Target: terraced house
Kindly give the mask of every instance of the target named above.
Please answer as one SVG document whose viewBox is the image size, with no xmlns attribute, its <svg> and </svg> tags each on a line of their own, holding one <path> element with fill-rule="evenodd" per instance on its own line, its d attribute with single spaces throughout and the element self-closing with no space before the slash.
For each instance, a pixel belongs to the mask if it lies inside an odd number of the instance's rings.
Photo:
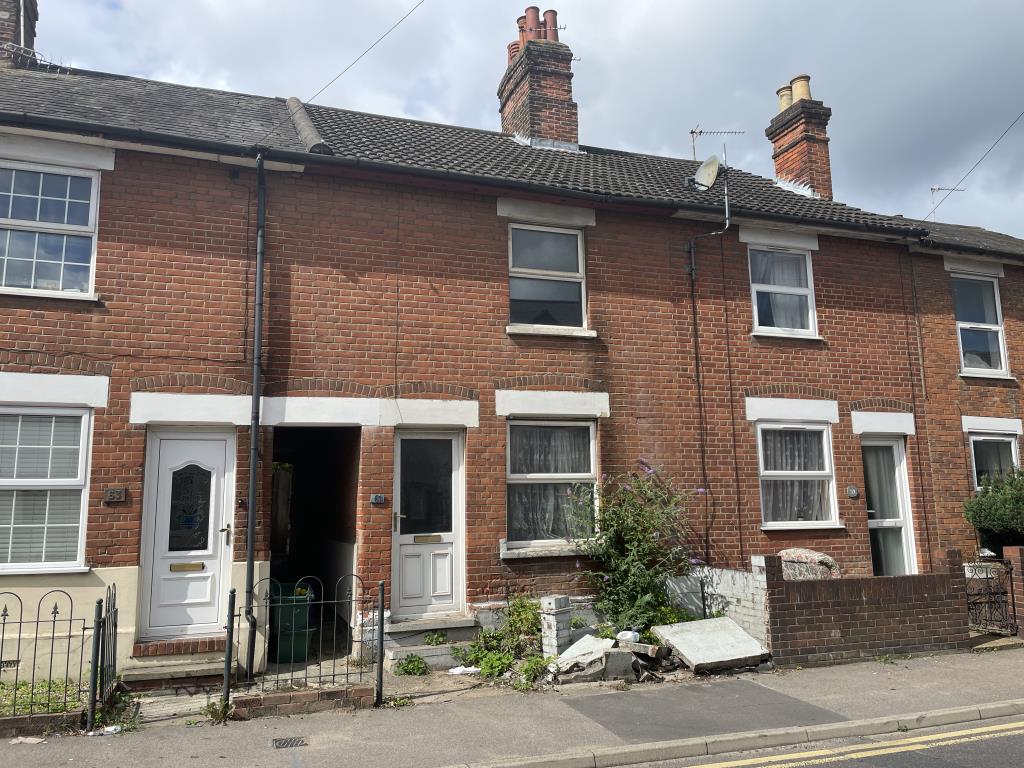
<svg viewBox="0 0 1024 768">
<path fill-rule="evenodd" d="M 976 538 L 960 512 L 979 476 L 1017 463 L 1022 422 L 1015 368 L 1024 358 L 1024 241 L 982 230 L 870 213 L 834 201 L 829 167 L 828 106 L 812 98 L 807 76 L 784 87 L 767 130 L 779 178 L 772 181 L 730 167 L 708 190 L 689 184 L 697 163 L 581 145 L 572 93 L 571 50 L 558 37 L 556 15 L 529 9 L 506 56 L 498 90 L 501 131 L 476 130 L 48 65 L 32 53 L 37 3 L 0 0 L 0 490 L 0 589 L 88 591 L 106 583 L 119 585 L 124 656 L 142 670 L 154 655 L 211 660 L 222 642 L 227 589 L 246 589 L 246 556 L 253 558 L 253 579 L 315 575 L 330 585 L 347 573 L 387 582 L 391 619 L 460 622 L 513 591 L 586 593 L 561 512 L 566 488 L 631 468 L 640 456 L 695 493 L 690 513 L 707 562 L 743 570 L 753 556 L 801 545 L 833 555 L 845 575 L 864 576 L 941 572 L 949 547 L 973 552 Z M 250 451 L 255 401 L 259 438 Z"/>
</svg>

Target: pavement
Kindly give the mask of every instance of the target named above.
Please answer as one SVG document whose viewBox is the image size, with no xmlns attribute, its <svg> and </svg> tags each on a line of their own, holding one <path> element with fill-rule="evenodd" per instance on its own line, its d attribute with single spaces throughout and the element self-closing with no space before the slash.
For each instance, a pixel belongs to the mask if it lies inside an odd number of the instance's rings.
<svg viewBox="0 0 1024 768">
<path fill-rule="evenodd" d="M 0 745 L 0 764 L 22 767 L 67 765 L 103 768 L 125 765 L 141 768 L 160 766 L 337 766 L 425 768 L 489 764 L 506 765 L 517 759 L 536 758 L 534 766 L 617 765 L 641 762 L 645 753 L 664 758 L 724 753 L 736 749 L 808 744 L 823 738 L 865 736 L 863 721 L 874 718 L 868 736 L 970 721 L 965 727 L 984 726 L 990 717 L 1024 714 L 1024 708 L 983 708 L 990 703 L 1024 698 L 1024 648 L 996 653 L 941 655 L 769 673 L 687 679 L 682 682 L 631 686 L 627 691 L 608 685 L 579 685 L 527 694 L 461 683 L 446 693 L 425 694 L 410 706 L 353 713 L 329 712 L 286 718 L 266 718 L 220 726 L 179 720 L 146 727 L 137 732 L 102 737 L 52 736 L 42 745 Z M 672 754 L 644 751 L 667 742 L 703 745 L 699 749 Z M 278 750 L 271 742 L 283 738 L 301 739 L 306 745 Z M 584 756 L 578 762 L 550 761 L 541 756 L 570 753 Z M 956 708 L 955 713 L 918 717 L 915 713 Z"/>
</svg>

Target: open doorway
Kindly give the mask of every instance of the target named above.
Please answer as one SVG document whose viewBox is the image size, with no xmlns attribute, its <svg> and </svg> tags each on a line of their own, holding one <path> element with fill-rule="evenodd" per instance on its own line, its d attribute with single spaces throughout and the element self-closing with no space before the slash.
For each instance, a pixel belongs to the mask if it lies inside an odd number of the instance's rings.
<svg viewBox="0 0 1024 768">
<path fill-rule="evenodd" d="M 274 429 L 272 505 L 270 548 L 271 577 L 280 584 L 295 583 L 306 577 L 322 584 L 325 594 L 315 595 L 320 600 L 335 600 L 335 585 L 354 570 L 356 492 L 358 477 L 360 431 L 358 427 L 285 427 Z"/>
</svg>

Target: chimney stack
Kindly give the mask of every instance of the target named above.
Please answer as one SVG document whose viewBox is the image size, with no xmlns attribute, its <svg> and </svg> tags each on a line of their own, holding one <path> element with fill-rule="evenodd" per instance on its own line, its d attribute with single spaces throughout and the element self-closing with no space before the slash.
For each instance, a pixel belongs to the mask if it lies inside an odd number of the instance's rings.
<svg viewBox="0 0 1024 768">
<path fill-rule="evenodd" d="M 794 182 L 808 186 L 823 199 L 829 200 L 833 199 L 827 130 L 832 111 L 821 102 L 812 98 L 809 83 L 810 75 L 799 75 L 777 91 L 778 101 L 778 112 L 764 133 L 772 143 L 776 177 L 781 180 Z"/>
<path fill-rule="evenodd" d="M 542 16 L 538 7 L 531 5 L 517 21 L 518 39 L 508 45 L 507 69 L 498 87 L 502 130 L 530 140 L 533 145 L 570 149 L 578 149 L 578 118 L 577 105 L 572 99 L 572 53 L 568 46 L 559 41 L 557 11 L 547 10 Z"/>
<path fill-rule="evenodd" d="M 0 0 L 0 67 L 22 60 L 27 56 L 33 56 L 38 15 L 37 0 Z"/>
</svg>

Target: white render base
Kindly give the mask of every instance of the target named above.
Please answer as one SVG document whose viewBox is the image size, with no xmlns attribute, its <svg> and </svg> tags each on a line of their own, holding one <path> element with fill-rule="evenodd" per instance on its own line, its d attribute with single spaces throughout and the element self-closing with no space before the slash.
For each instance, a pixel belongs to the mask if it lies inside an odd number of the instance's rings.
<svg viewBox="0 0 1024 768">
<path fill-rule="evenodd" d="M 117 663 L 119 673 L 144 664 L 181 662 L 183 657 L 147 657 L 144 661 L 131 658 L 134 643 L 139 640 L 137 631 L 140 596 L 141 570 L 139 566 L 93 568 L 83 573 L 59 573 L 0 576 L 0 593 L 11 592 L 22 600 L 23 621 L 34 623 L 37 607 L 41 605 L 40 635 L 44 644 L 35 655 L 36 673 L 46 675 L 49 668 L 49 630 L 45 625 L 55 604 L 59 609 L 57 639 L 67 636 L 66 618 L 73 617 L 76 633 L 73 641 L 69 677 L 77 680 L 79 669 L 86 678 L 91 650 L 93 621 L 96 599 L 105 597 L 107 586 L 116 585 L 118 614 Z M 3 649 L 3 660 L 22 658 L 17 672 L 19 681 L 31 675 L 33 633 L 29 624 L 22 625 L 20 655 L 16 639 L 11 637 L 12 622 L 16 621 L 17 601 L 9 595 L 0 595 L 0 607 L 6 605 L 10 614 Z M 237 611 L 244 607 L 245 562 L 233 562 L 230 569 L 231 586 L 236 589 L 238 597 Z M 269 562 L 257 560 L 255 574 L 257 580 L 269 576 Z M 84 659 L 79 659 L 80 639 L 83 625 L 77 619 L 84 619 L 85 634 Z M 0 679 L 6 682 L 14 679 L 13 670 L 1 670 Z M 206 654 L 196 657 L 196 663 L 210 665 Z M 262 657 L 257 659 L 258 666 L 264 663 Z M 63 655 L 60 673 L 63 678 Z M 258 641 L 257 648 L 261 649 L 263 644 Z"/>
<path fill-rule="evenodd" d="M 702 586 L 709 616 L 723 615 L 735 621 L 744 631 L 763 645 L 767 644 L 767 620 L 766 594 L 767 586 L 763 556 L 753 556 L 751 571 L 702 567 L 696 568 L 686 576 L 670 580 L 669 591 L 674 603 L 698 618 L 703 615 Z"/>
</svg>

